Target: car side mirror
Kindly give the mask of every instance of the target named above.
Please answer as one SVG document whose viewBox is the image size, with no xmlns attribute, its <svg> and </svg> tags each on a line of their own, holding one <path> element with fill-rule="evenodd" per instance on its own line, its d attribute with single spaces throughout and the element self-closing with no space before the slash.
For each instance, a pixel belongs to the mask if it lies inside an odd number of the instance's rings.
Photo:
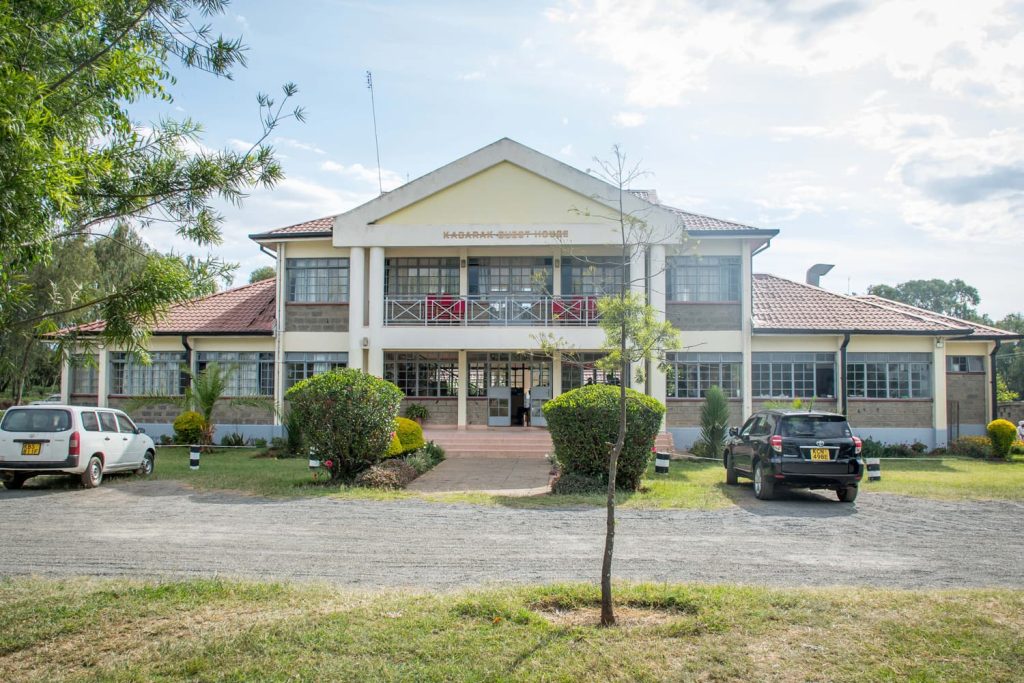
<svg viewBox="0 0 1024 683">
<path fill-rule="evenodd" d="M 140 427 L 137 427 L 135 431 L 136 434 L 144 434 L 146 433 L 144 428 Z"/>
<path fill-rule="evenodd" d="M 728 431 L 729 436 L 736 437 L 739 433 L 739 429 L 736 427 L 730 427 Z"/>
</svg>

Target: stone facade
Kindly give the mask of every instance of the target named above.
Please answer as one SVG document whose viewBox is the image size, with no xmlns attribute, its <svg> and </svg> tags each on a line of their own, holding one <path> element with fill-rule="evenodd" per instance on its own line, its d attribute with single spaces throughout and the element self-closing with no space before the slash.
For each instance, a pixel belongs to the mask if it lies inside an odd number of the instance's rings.
<svg viewBox="0 0 1024 683">
<path fill-rule="evenodd" d="M 487 425 L 488 419 L 488 402 L 486 398 L 471 398 L 467 400 L 467 425 Z"/>
<path fill-rule="evenodd" d="M 1015 424 L 1024 419 L 1024 402 L 1009 402 L 1007 403 L 1000 403 L 998 407 L 998 417 L 1008 420 Z"/>
<path fill-rule="evenodd" d="M 854 428 L 929 428 L 933 423 L 933 403 L 932 399 L 913 400 L 895 400 L 859 399 L 849 398 L 848 403 L 848 419 Z"/>
<path fill-rule="evenodd" d="M 694 330 L 708 331 L 725 330 L 741 330 L 741 305 L 737 303 L 669 303 L 666 307 L 666 317 L 672 324 L 676 328 L 683 331 Z"/>
<path fill-rule="evenodd" d="M 286 331 L 293 332 L 347 332 L 349 328 L 349 308 L 347 304 L 286 304 L 285 321 Z"/>
<path fill-rule="evenodd" d="M 86 406 L 96 406 L 98 403 L 98 397 L 94 394 L 72 394 L 69 398 L 69 405 Z"/>
<path fill-rule="evenodd" d="M 834 399 L 814 399 L 812 406 L 809 399 L 802 399 L 804 409 L 813 410 L 824 412 L 837 412 L 837 401 Z M 753 411 L 756 412 L 764 409 L 767 404 L 774 403 L 784 403 L 786 408 L 792 403 L 792 399 L 779 399 L 773 401 L 769 399 L 755 399 L 753 402 Z"/>
<path fill-rule="evenodd" d="M 700 427 L 700 415 L 703 399 L 669 399 L 667 403 L 666 428 Z M 742 424 L 745 418 L 742 414 L 742 401 L 738 399 L 729 399 L 729 411 L 730 415 L 729 426 L 738 426 Z"/>
<path fill-rule="evenodd" d="M 454 398 L 422 398 L 410 399 L 406 398 L 401 402 L 400 415 L 405 415 L 407 407 L 411 404 L 423 405 L 430 413 L 424 422 L 424 426 L 437 425 L 456 425 L 458 421 L 458 400 Z"/>
<path fill-rule="evenodd" d="M 273 413 L 270 407 L 231 405 L 229 399 L 222 399 L 215 407 L 213 415 L 214 424 L 219 426 L 222 433 L 225 425 L 267 425 L 273 423 Z M 181 406 L 173 403 L 156 403 L 137 407 L 127 411 L 126 406 L 132 402 L 133 398 L 119 397 L 112 397 L 107 400 L 110 407 L 123 410 L 129 414 L 135 422 L 146 424 L 172 424 L 175 418 L 183 412 Z"/>
<path fill-rule="evenodd" d="M 959 402 L 959 421 L 960 425 L 981 424 L 987 424 L 987 399 L 989 386 L 984 373 L 947 373 L 946 377 L 947 387 L 947 400 Z"/>
</svg>

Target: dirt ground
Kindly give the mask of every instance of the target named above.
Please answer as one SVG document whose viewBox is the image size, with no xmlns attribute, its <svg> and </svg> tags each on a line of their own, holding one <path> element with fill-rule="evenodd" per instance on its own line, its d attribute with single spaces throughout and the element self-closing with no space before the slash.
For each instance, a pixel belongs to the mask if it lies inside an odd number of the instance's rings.
<svg viewBox="0 0 1024 683">
<path fill-rule="evenodd" d="M 42 490 L 0 491 L 0 575 L 177 577 L 214 576 L 323 581 L 357 587 L 418 587 L 445 589 L 505 582 L 528 583 L 598 579 L 605 513 L 600 509 L 518 509 L 409 501 L 380 502 L 315 499 L 272 500 L 225 493 L 196 493 L 177 483 L 127 480 L 92 490 Z M 747 486 L 737 506 L 721 510 L 623 510 L 618 517 L 615 571 L 617 578 L 648 581 L 730 582 L 786 586 L 854 585 L 904 587 L 1024 586 L 1024 504 L 1003 502 L 949 503 L 881 494 L 863 494 L 854 505 L 840 504 L 831 496 L 796 491 L 777 501 L 757 501 Z"/>
</svg>

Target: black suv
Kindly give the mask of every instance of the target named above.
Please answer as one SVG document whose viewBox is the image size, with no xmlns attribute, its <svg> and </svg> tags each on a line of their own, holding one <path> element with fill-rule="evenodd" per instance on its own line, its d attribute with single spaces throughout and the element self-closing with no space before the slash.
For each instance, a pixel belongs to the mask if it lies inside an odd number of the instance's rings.
<svg viewBox="0 0 1024 683">
<path fill-rule="evenodd" d="M 750 417 L 741 428 L 730 428 L 724 456 L 727 484 L 737 485 L 739 475 L 753 479 L 756 498 L 764 500 L 771 499 L 777 486 L 835 490 L 840 501 L 854 502 L 864 468 L 861 459 L 862 441 L 853 434 L 844 415 L 814 411 L 781 409 L 761 411 Z"/>
</svg>

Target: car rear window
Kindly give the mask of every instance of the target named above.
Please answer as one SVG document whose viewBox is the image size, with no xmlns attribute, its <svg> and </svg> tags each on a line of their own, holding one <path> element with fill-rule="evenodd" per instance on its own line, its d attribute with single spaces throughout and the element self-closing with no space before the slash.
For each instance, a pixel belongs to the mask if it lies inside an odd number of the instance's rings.
<svg viewBox="0 0 1024 683">
<path fill-rule="evenodd" d="M 81 418 L 83 426 L 86 431 L 95 432 L 100 431 L 99 423 L 96 414 L 93 412 L 81 412 Z"/>
<path fill-rule="evenodd" d="M 70 430 L 72 422 L 70 411 L 59 409 L 20 409 L 14 408 L 7 411 L 0 426 L 3 431 L 12 432 L 60 432 Z"/>
<path fill-rule="evenodd" d="M 850 428 L 845 418 L 838 416 L 819 415 L 815 416 L 804 416 L 786 416 L 782 418 L 781 436 L 798 437 L 827 438 L 847 437 L 851 436 Z"/>
<path fill-rule="evenodd" d="M 103 432 L 118 432 L 118 429 L 115 416 L 113 413 L 107 412 L 100 412 L 99 416 Z"/>
</svg>

